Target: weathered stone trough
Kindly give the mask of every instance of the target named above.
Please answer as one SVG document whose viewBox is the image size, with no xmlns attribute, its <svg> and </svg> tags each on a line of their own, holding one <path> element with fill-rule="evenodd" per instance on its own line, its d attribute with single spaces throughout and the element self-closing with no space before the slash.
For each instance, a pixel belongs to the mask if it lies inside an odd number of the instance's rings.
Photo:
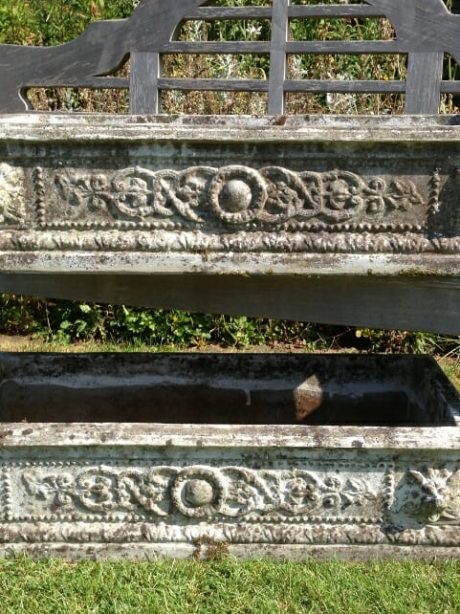
<svg viewBox="0 0 460 614">
<path fill-rule="evenodd" d="M 0 237 L 0 290 L 148 306 L 275 317 L 340 324 L 458 333 L 459 250 L 460 126 L 457 117 L 289 118 L 279 127 L 276 118 L 195 118 L 39 115 L 0 116 L 0 134 L 2 229 Z"/>
<path fill-rule="evenodd" d="M 450 557 L 459 555 L 460 495 L 459 422 L 460 398 L 432 359 L 421 357 L 374 356 L 236 355 L 56 355 L 4 354 L 0 355 L 1 469 L 0 539 L 3 554 L 25 552 L 38 555 L 151 558 L 171 555 L 176 557 L 259 556 L 300 559 L 308 556 L 381 557 Z"/>
<path fill-rule="evenodd" d="M 460 58 L 459 20 L 438 0 L 371 0 L 361 5 L 292 5 L 286 0 L 274 0 L 272 6 L 222 8 L 197 0 L 166 3 L 144 0 L 130 20 L 96 23 L 78 40 L 55 50 L 0 46 L 0 152 L 0 291 L 199 311 L 275 317 L 317 322 L 459 334 L 460 271 L 460 118 L 438 115 L 440 94 L 460 92 L 460 82 L 441 79 L 444 53 Z M 240 556 L 451 557 L 460 555 L 460 440 L 458 395 L 432 359 L 411 357 L 259 355 L 86 356 L 0 354 L 0 553 L 76 556 Z M 294 81 L 286 78 L 287 58 L 292 53 L 394 53 L 408 54 L 408 81 Z M 286 117 L 284 105 L 286 92 L 406 93 L 406 117 Z M 28 87 L 130 88 L 132 116 L 25 114 Z M 161 60 L 165 53 L 269 53 L 272 66 L 268 80 L 167 79 L 162 75 Z M 168 117 L 159 115 L 162 90 L 267 92 L 269 115 L 262 117 Z M 290 19 L 388 17 L 396 30 L 393 41 L 289 41 Z M 185 42 L 176 35 L 183 20 L 270 19 L 270 42 Z M 130 78 L 110 77 L 130 56 Z"/>
</svg>

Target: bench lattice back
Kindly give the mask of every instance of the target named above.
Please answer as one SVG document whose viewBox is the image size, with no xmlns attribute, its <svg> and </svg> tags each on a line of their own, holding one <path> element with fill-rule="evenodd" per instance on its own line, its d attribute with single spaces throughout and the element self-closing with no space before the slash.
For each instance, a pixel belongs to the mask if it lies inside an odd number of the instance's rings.
<svg viewBox="0 0 460 614">
<path fill-rule="evenodd" d="M 0 44 L 0 112 L 22 111 L 27 105 L 25 91 L 32 87 L 78 87 L 130 89 L 131 112 L 142 114 L 159 113 L 161 92 L 171 90 L 265 92 L 268 96 L 268 113 L 275 115 L 284 113 L 286 93 L 397 93 L 406 95 L 406 114 L 439 113 L 440 96 L 444 93 L 460 93 L 460 81 L 443 80 L 443 59 L 447 52 L 456 60 L 460 60 L 460 18 L 448 10 L 443 0 L 369 0 L 362 2 L 320 5 L 300 0 L 274 0 L 265 6 L 246 6 L 224 7 L 208 0 L 143 0 L 129 19 L 93 23 L 82 36 L 69 44 L 53 48 L 34 48 Z M 287 61 L 290 54 L 408 54 L 407 80 L 344 80 L 288 79 Z M 171 53 L 190 54 L 267 54 L 270 58 L 270 71 L 267 80 L 245 79 L 215 79 L 169 78 L 162 75 L 162 55 Z M 317 40 L 289 41 L 290 20 L 333 18 L 363 18 L 383 17 L 389 20 L 396 32 L 393 40 L 355 40 L 351 41 Z M 176 35 L 185 20 L 241 20 L 262 19 L 271 21 L 271 39 L 266 41 L 178 41 Z M 129 58 L 131 63 L 130 78 L 111 77 Z"/>
</svg>

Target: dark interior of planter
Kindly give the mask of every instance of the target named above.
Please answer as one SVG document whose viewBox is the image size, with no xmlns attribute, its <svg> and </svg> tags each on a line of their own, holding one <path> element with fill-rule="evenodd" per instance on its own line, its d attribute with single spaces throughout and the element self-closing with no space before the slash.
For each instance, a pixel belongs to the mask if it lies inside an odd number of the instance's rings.
<svg viewBox="0 0 460 614">
<path fill-rule="evenodd" d="M 454 394 L 448 381 L 433 363 L 390 360 L 380 356 L 378 362 L 372 357 L 301 357 L 265 356 L 195 355 L 158 356 L 144 357 L 144 361 L 121 354 L 117 366 L 117 355 L 80 358 L 62 357 L 62 364 L 54 359 L 33 359 L 33 369 L 23 354 L 23 369 L 19 361 L 0 384 L 0 422 L 123 422 L 225 424 L 269 424 L 404 426 L 448 425 L 456 423 L 446 398 Z"/>
<path fill-rule="evenodd" d="M 7 399 L 2 406 L 2 421 L 55 422 L 135 422 L 231 424 L 376 424 L 382 425 L 405 424 L 418 424 L 423 421 L 422 410 L 406 391 L 386 389 L 373 392 L 361 392 L 355 390 L 337 395 L 316 393 L 305 396 L 291 389 L 249 391 L 211 387 L 204 385 L 146 386 L 120 387 L 114 382 L 114 386 L 97 388 L 68 388 L 62 385 L 32 386 L 27 389 L 12 385 L 5 395 Z"/>
</svg>

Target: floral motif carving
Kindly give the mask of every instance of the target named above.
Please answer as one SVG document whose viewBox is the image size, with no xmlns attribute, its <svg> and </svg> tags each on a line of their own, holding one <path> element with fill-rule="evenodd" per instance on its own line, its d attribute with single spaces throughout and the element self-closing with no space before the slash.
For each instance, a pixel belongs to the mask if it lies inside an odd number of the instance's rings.
<svg viewBox="0 0 460 614">
<path fill-rule="evenodd" d="M 218 466 L 218 461 L 186 466 L 174 462 L 170 465 L 156 465 L 147 461 L 108 461 L 104 464 L 60 461 L 4 463 L 2 471 L 2 522 L 0 526 L 0 544 L 27 543 L 110 544 L 193 543 L 202 539 L 237 544 L 372 545 L 402 545 L 458 547 L 458 526 L 460 522 L 460 470 L 456 461 L 436 466 L 395 467 L 390 463 L 379 462 L 319 460 L 308 462 L 300 458 L 263 469 L 237 465 Z"/>
<path fill-rule="evenodd" d="M 223 221 L 232 224 L 242 224 L 259 219 L 263 212 L 268 197 L 266 184 L 258 172 L 250 168 L 235 166 L 224 168 L 217 172 L 211 181 L 209 192 L 211 207 L 216 216 Z"/>
<path fill-rule="evenodd" d="M 183 171 L 166 170 L 152 171 L 138 166 L 105 174 L 99 172 L 61 171 L 55 176 L 54 183 L 60 200 L 70 206 L 70 218 L 88 219 L 92 215 L 115 221 L 130 221 L 137 224 L 170 221 L 201 228 L 211 224 L 220 224 L 235 229 L 243 227 L 262 228 L 290 223 L 294 231 L 299 224 L 312 223 L 330 225 L 365 222 L 371 224 L 388 219 L 404 222 L 404 215 L 423 205 L 424 200 L 411 180 L 375 177 L 365 178 L 347 171 L 319 172 L 296 172 L 277 166 L 258 169 L 235 165 L 217 169 L 203 166 L 190 168 Z"/>
<path fill-rule="evenodd" d="M 24 209 L 24 198 L 23 171 L 15 168 L 5 163 L 0 163 L 0 226 L 12 226 L 22 224 L 25 218 Z"/>
<path fill-rule="evenodd" d="M 336 467 L 320 467 L 310 470 L 297 469 L 287 470 L 256 470 L 237 466 L 217 467 L 197 465 L 185 468 L 164 466 L 129 469 L 120 469 L 112 467 L 91 467 L 74 470 L 50 471 L 42 468 L 21 472 L 20 485 L 28 498 L 42 502 L 44 515 L 78 514 L 83 516 L 134 513 L 147 518 L 173 518 L 178 515 L 192 520 L 219 519 L 255 521 L 269 520 L 275 522 L 314 519 L 325 521 L 344 519 L 362 522 L 379 519 L 385 510 L 385 474 L 376 472 L 370 475 L 370 469 L 363 466 L 343 467 L 343 474 Z"/>
<path fill-rule="evenodd" d="M 349 478 L 344 480 L 335 476 L 329 476 L 323 479 L 311 472 L 299 472 L 295 478 L 287 482 L 285 486 L 285 501 L 283 508 L 292 513 L 308 513 L 312 508 L 316 510 L 344 510 L 351 506 L 364 507 L 367 502 L 375 501 L 378 494 L 366 480 Z"/>
<path fill-rule="evenodd" d="M 377 218 L 382 218 L 396 211 L 407 212 L 413 207 L 422 204 L 422 199 L 413 183 L 394 180 L 389 184 L 381 178 L 373 178 L 366 183 L 363 179 L 349 172 L 339 172 L 335 171 L 324 175 L 325 191 L 325 202 L 324 215 L 328 221 L 335 223 L 347 222 L 353 219 L 358 215 L 367 215 Z"/>
<path fill-rule="evenodd" d="M 223 512 L 223 508 L 227 497 L 226 486 L 225 482 L 216 470 L 209 468 L 196 467 L 182 471 L 175 477 L 170 494 L 172 502 L 177 510 L 185 516 L 192 518 L 204 518 L 211 517 Z"/>
</svg>

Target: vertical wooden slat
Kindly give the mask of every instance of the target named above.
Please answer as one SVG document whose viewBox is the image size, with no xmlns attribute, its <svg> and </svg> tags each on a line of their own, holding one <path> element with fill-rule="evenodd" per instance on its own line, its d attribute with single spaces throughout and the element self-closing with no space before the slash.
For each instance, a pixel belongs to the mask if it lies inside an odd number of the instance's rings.
<svg viewBox="0 0 460 614">
<path fill-rule="evenodd" d="M 271 54 L 270 61 L 270 73 L 269 92 L 268 111 L 270 115 L 278 115 L 284 113 L 285 100 L 284 89 L 284 82 L 286 78 L 287 61 L 286 58 L 286 46 L 288 37 L 289 21 L 288 13 L 290 0 L 278 0 L 273 3 L 272 26 Z"/>
<path fill-rule="evenodd" d="M 160 99 L 158 86 L 158 82 L 160 75 L 160 54 L 148 52 L 132 52 L 131 57 L 130 98 L 130 114 L 155 114 L 159 113 Z"/>
<path fill-rule="evenodd" d="M 440 103 L 440 91 L 442 76 L 444 54 L 439 52 L 415 52 L 409 53 L 408 68 L 408 74 L 406 92 L 406 113 L 411 114 L 438 114 Z"/>
</svg>

